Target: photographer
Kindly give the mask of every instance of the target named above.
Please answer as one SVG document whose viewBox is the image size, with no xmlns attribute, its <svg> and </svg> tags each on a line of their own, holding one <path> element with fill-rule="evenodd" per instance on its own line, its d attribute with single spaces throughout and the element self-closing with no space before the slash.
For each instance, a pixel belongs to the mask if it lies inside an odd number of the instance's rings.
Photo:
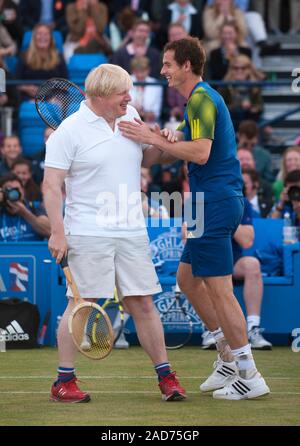
<svg viewBox="0 0 300 446">
<path fill-rule="evenodd" d="M 50 225 L 44 209 L 39 204 L 34 206 L 32 202 L 27 202 L 24 198 L 24 189 L 21 181 L 14 173 L 10 173 L 0 178 L 0 242 L 15 241 L 33 241 L 42 240 L 46 237 L 50 237 Z"/>
<path fill-rule="evenodd" d="M 300 170 L 295 170 L 287 174 L 284 183 L 284 188 L 282 194 L 281 192 L 280 200 L 276 203 L 271 212 L 271 218 L 282 218 L 287 211 L 289 213 L 291 220 L 293 226 L 300 226 Z"/>
</svg>

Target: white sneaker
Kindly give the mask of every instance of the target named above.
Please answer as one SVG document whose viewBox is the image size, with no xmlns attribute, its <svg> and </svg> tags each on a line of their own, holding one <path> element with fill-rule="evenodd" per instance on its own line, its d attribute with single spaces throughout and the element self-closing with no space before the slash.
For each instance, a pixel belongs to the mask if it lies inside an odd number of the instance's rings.
<svg viewBox="0 0 300 446">
<path fill-rule="evenodd" d="M 121 334 L 118 339 L 114 345 L 114 348 L 121 349 L 128 349 L 129 347 L 129 343 L 126 339 L 124 333 L 121 333 Z"/>
<path fill-rule="evenodd" d="M 216 349 L 216 342 L 214 337 L 210 331 L 206 330 L 202 333 L 201 338 L 202 336 L 202 349 L 206 349 L 210 350 L 212 349 Z"/>
<path fill-rule="evenodd" d="M 249 342 L 251 346 L 252 349 L 267 350 L 271 350 L 273 345 L 269 342 L 262 336 L 260 327 L 254 326 L 248 333 Z"/>
<path fill-rule="evenodd" d="M 214 370 L 212 374 L 200 385 L 200 391 L 205 392 L 211 391 L 222 388 L 228 384 L 229 380 L 236 376 L 237 370 L 235 362 L 225 362 L 221 359 L 218 354 L 218 359 L 213 364 Z"/>
<path fill-rule="evenodd" d="M 229 382 L 226 386 L 221 389 L 217 390 L 213 392 L 213 398 L 219 399 L 234 400 L 250 399 L 262 396 L 271 392 L 265 381 L 258 371 L 253 378 L 247 380 L 237 376 Z"/>
</svg>

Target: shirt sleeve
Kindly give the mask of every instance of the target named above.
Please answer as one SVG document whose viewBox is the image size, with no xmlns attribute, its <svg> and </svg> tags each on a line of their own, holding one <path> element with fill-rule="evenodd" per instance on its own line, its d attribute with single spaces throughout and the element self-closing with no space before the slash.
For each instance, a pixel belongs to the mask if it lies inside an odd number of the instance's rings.
<svg viewBox="0 0 300 446">
<path fill-rule="evenodd" d="M 45 167 L 51 167 L 65 170 L 69 170 L 69 169 L 74 158 L 75 154 L 76 147 L 69 134 L 64 127 L 59 127 L 51 134 L 46 143 Z"/>
<path fill-rule="evenodd" d="M 215 126 L 216 122 L 217 110 L 215 105 L 213 101 L 209 95 L 205 90 L 201 90 L 193 93 L 189 101 L 188 100 L 187 111 L 188 119 L 191 131 L 191 140 L 202 139 L 206 138 L 209 139 L 214 139 Z"/>
</svg>

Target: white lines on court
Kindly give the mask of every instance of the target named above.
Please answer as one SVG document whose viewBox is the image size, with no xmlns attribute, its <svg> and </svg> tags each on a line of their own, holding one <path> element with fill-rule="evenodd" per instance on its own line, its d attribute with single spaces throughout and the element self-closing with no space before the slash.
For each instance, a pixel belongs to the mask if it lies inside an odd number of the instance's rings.
<svg viewBox="0 0 300 446">
<path fill-rule="evenodd" d="M 107 375 L 103 376 L 99 375 L 95 376 L 77 375 L 81 379 L 89 379 L 93 380 L 123 379 L 129 380 L 146 379 L 157 379 L 155 375 L 147 376 L 139 376 L 129 375 L 131 376 L 123 375 Z M 29 375 L 23 376 L 14 376 L 8 375 L 10 376 L 0 376 L 0 379 L 11 380 L 42 379 L 54 379 L 56 375 L 44 376 L 37 375 L 27 376 Z M 300 377 L 263 377 L 267 380 L 299 380 L 300 383 Z M 180 379 L 206 379 L 208 376 L 186 376 L 180 375 Z"/>
<path fill-rule="evenodd" d="M 123 391 L 119 390 L 113 391 L 114 390 L 110 391 L 101 390 L 103 391 L 86 390 L 86 392 L 93 394 L 114 394 L 118 395 L 123 394 L 128 395 L 132 395 L 132 391 Z M 49 391 L 0 391 L 0 394 L 12 394 L 16 395 L 31 394 L 49 394 Z M 274 395 L 300 395 L 300 392 L 271 392 L 271 396 Z M 141 390 L 143 391 L 134 390 L 134 394 L 153 394 L 157 395 L 159 393 L 156 391 L 151 391 Z M 188 391 L 188 395 L 201 395 L 201 391 Z"/>
</svg>

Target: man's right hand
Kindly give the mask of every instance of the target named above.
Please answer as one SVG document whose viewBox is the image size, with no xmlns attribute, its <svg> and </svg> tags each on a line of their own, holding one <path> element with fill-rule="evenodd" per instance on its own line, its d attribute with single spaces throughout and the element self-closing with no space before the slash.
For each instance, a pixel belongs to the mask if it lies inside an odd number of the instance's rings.
<svg viewBox="0 0 300 446">
<path fill-rule="evenodd" d="M 67 243 L 66 238 L 64 234 L 51 234 L 51 235 L 48 242 L 48 246 L 51 253 L 52 257 L 56 258 L 56 263 L 59 264 L 64 256 L 67 254 Z"/>
</svg>

